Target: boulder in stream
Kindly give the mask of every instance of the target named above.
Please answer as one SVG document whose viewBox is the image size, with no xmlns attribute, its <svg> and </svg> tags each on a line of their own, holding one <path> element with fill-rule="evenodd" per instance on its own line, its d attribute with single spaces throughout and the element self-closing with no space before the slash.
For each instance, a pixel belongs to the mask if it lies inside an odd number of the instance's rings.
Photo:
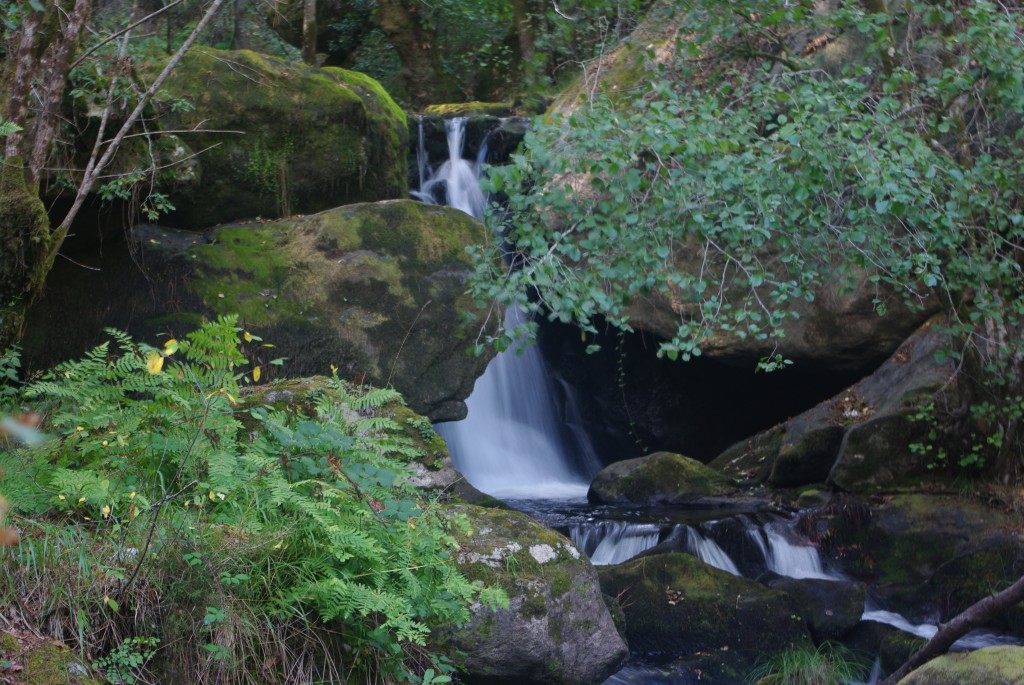
<svg viewBox="0 0 1024 685">
<path fill-rule="evenodd" d="M 450 652 L 458 665 L 466 671 L 459 678 L 469 683 L 566 684 L 600 683 L 615 671 L 629 654 L 605 604 L 596 572 L 585 556 L 569 540 L 522 513 L 510 510 L 487 509 L 470 505 L 452 505 L 447 510 L 450 517 L 466 516 L 473 532 L 458 532 L 460 569 L 468 578 L 504 588 L 511 599 L 509 608 L 496 610 L 477 604 L 471 608 L 473 616 L 468 624 L 436 631 L 432 638 L 433 646 Z"/>
<path fill-rule="evenodd" d="M 682 657 L 690 670 L 700 669 L 706 682 L 725 685 L 745 683 L 747 675 L 757 663 L 794 647 L 811 645 L 811 640 L 804 622 L 785 593 L 769 589 L 758 583 L 714 568 L 687 554 L 665 554 L 640 558 L 618 565 L 599 568 L 602 591 L 619 599 L 626 617 L 626 634 L 633 652 L 664 663 Z"/>
<path fill-rule="evenodd" d="M 866 595 L 866 585 L 855 581 L 842 581 L 818 579 L 779 578 L 768 583 L 770 588 L 784 592 L 791 597 L 807 624 L 812 636 L 816 643 L 839 640 L 859 623 L 863 613 Z"/>
<path fill-rule="evenodd" d="M 644 457 L 616 462 L 601 470 L 593 480 L 588 493 L 588 498 L 592 503 L 646 505 L 713 504 L 722 502 L 723 498 L 735 492 L 735 487 L 731 479 L 691 458 L 679 454 L 667 452 L 657 452 Z"/>
</svg>

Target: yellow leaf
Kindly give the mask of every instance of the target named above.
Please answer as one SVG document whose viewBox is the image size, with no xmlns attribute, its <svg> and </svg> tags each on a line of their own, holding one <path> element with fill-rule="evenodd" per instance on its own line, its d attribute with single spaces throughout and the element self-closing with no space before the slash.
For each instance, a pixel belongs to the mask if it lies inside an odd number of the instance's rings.
<svg viewBox="0 0 1024 685">
<path fill-rule="evenodd" d="M 215 502 L 216 498 L 214 491 L 211 490 L 208 495 L 210 500 Z"/>
<path fill-rule="evenodd" d="M 164 347 L 166 351 L 165 354 L 168 355 L 174 354 L 178 349 L 179 345 L 178 341 L 173 338 L 164 343 Z"/>
<path fill-rule="evenodd" d="M 157 374 L 161 372 L 164 360 L 164 357 L 158 352 L 153 352 L 148 356 L 146 366 L 150 374 Z"/>
<path fill-rule="evenodd" d="M 61 495 L 58 495 L 59 500 L 63 501 L 67 499 L 66 498 L 63 494 L 59 494 Z"/>
<path fill-rule="evenodd" d="M 254 382 L 259 382 L 261 375 L 261 367 L 257 366 L 253 368 L 252 377 Z"/>
<path fill-rule="evenodd" d="M 111 510 L 111 508 L 109 505 L 105 505 L 101 510 L 102 515 L 104 519 L 108 518 L 110 514 Z"/>
<path fill-rule="evenodd" d="M 78 499 L 78 503 L 82 503 L 86 501 L 86 499 L 85 497 L 81 497 Z"/>
<path fill-rule="evenodd" d="M 247 331 L 244 331 L 243 336 L 244 340 L 247 342 L 251 342 L 253 338 L 251 334 Z"/>
<path fill-rule="evenodd" d="M 129 496 L 129 499 L 132 500 L 135 498 L 136 494 L 136 492 L 134 491 L 132 491 Z"/>
</svg>

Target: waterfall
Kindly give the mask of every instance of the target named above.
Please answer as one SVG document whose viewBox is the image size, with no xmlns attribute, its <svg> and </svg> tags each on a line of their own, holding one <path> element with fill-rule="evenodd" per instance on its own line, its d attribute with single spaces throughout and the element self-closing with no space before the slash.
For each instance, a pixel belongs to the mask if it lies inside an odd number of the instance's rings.
<svg viewBox="0 0 1024 685">
<path fill-rule="evenodd" d="M 598 523 L 578 524 L 570 527 L 570 537 L 576 546 L 589 555 L 593 565 L 609 565 L 623 562 L 656 545 L 660 534 L 660 526 L 652 524 L 633 524 L 620 521 L 603 521 Z"/>
<path fill-rule="evenodd" d="M 937 626 L 930 623 L 914 624 L 898 613 L 870 607 L 869 601 L 861 618 L 862 621 L 874 621 L 892 626 L 904 632 L 929 640 L 938 632 Z M 963 636 L 950 647 L 950 651 L 959 651 L 979 649 L 987 647 L 1003 645 L 1021 645 L 1024 641 L 1014 636 L 998 633 L 985 629 L 976 629 Z"/>
<path fill-rule="evenodd" d="M 705 563 L 737 576 L 741 575 L 736 565 L 726 552 L 713 540 L 702 535 L 695 528 L 687 526 L 687 546 L 691 553 Z"/>
<path fill-rule="evenodd" d="M 823 566 L 819 552 L 814 546 L 793 543 L 786 533 L 773 526 L 765 527 L 764 533 L 767 539 L 768 552 L 766 556 L 766 562 L 769 569 L 780 575 L 801 579 L 811 578 L 836 580 L 843 579 L 841 575 L 833 574 L 826 572 Z"/>
<path fill-rule="evenodd" d="M 456 466 L 476 488 L 494 496 L 519 499 L 565 499 L 585 496 L 590 479 L 600 466 L 595 450 L 580 425 L 579 415 L 571 390 L 555 387 L 537 346 L 524 344 L 499 354 L 490 364 L 467 401 L 468 417 L 462 421 L 436 425 L 437 431 L 447 442 Z M 462 158 L 467 118 L 445 120 L 449 157 L 435 172 L 431 172 L 422 136 L 423 128 L 421 119 L 417 165 L 422 181 L 414 197 L 429 203 L 444 203 L 479 218 L 483 216 L 486 200 L 480 187 L 479 176 L 486 154 L 486 139 L 474 162 Z M 514 327 L 524 322 L 518 309 L 506 312 L 505 327 Z"/>
<path fill-rule="evenodd" d="M 567 429 L 556 399 L 556 390 L 537 346 L 525 344 L 502 352 L 490 363 L 467 400 L 468 416 L 464 421 L 438 424 L 435 429 L 447 442 L 456 466 L 475 487 L 493 496 L 516 499 L 565 499 L 585 496 L 592 476 L 600 468 L 596 453 L 587 437 Z M 521 323 L 522 312 L 511 308 L 506 314 L 506 327 Z"/>
<path fill-rule="evenodd" d="M 416 198 L 426 203 L 448 205 L 477 218 L 483 218 L 486 201 L 480 186 L 479 180 L 487 145 L 480 146 L 483 152 L 476 161 L 470 161 L 463 158 L 463 151 L 467 118 L 459 117 L 445 121 L 445 126 L 449 157 L 436 172 L 431 173 L 424 143 L 422 118 L 419 122 L 419 140 L 417 150 L 417 165 L 420 181 L 419 189 L 410 193 Z"/>
</svg>

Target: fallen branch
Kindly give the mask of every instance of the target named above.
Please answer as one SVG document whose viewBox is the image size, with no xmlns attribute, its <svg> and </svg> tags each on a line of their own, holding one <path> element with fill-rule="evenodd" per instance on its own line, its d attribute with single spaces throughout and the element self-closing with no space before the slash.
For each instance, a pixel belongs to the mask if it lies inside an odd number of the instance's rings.
<svg viewBox="0 0 1024 685">
<path fill-rule="evenodd" d="M 894 685 L 912 671 L 932 659 L 945 653 L 962 636 L 974 629 L 987 624 L 996 617 L 1024 599 L 1024 575 L 1013 584 L 1002 591 L 984 598 L 969 607 L 948 622 L 939 626 L 936 634 L 922 649 L 913 655 L 891 675 L 878 685 Z"/>
</svg>

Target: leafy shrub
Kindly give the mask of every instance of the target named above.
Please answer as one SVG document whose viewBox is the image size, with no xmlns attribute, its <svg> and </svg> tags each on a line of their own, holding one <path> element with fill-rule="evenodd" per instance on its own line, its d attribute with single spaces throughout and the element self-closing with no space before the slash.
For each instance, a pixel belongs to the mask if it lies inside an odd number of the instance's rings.
<svg viewBox="0 0 1024 685">
<path fill-rule="evenodd" d="M 22 400 L 47 416 L 45 429 L 55 437 L 45 447 L 0 455 L 16 505 L 35 514 L 20 546 L 3 552 L 0 563 L 10 581 L 0 594 L 31 597 L 40 616 L 61 625 L 65 635 L 116 666 L 141 639 L 161 632 L 164 669 L 189 665 L 198 673 L 228 669 L 236 681 L 280 680 L 284 671 L 306 672 L 308 681 L 338 681 L 362 672 L 405 680 L 428 669 L 451 669 L 423 648 L 432 626 L 468 620 L 468 604 L 482 590 L 455 571 L 450 523 L 406 481 L 406 461 L 420 455 L 381 407 L 401 399 L 395 391 L 353 388 L 333 377 L 299 407 L 273 408 L 246 399 L 243 342 L 255 339 L 225 317 L 158 349 L 135 343 L 120 332 L 78 361 L 65 363 L 24 391 Z M 498 593 L 484 592 L 485 600 L 502 601 Z"/>
<path fill-rule="evenodd" d="M 473 290 L 482 304 L 495 300 L 596 331 L 602 320 L 629 331 L 634 306 L 648 299 L 664 302 L 679 319 L 675 332 L 660 344 L 659 355 L 686 360 L 699 354 L 711 338 L 732 337 L 762 342 L 765 370 L 786 365 L 775 348 L 799 308 L 794 305 L 833 284 L 848 289 L 865 281 L 875 286 L 878 313 L 901 299 L 912 308 L 937 304 L 948 312 L 955 346 L 941 354 L 959 360 L 977 412 L 951 412 L 948 423 L 977 438 L 1004 478 L 1024 478 L 1024 452 L 1020 450 L 1024 308 L 1024 274 L 1020 267 L 1024 237 L 1024 169 L 1019 162 L 1024 139 L 1024 13 L 988 3 L 907 2 L 881 13 L 868 10 L 886 3 L 849 3 L 823 14 L 804 1 L 786 4 L 748 0 L 727 5 L 701 0 L 676 7 L 677 37 L 640 60 L 628 82 L 611 84 L 603 95 L 595 87 L 577 109 L 533 126 L 512 165 L 490 169 L 490 189 L 509 195 L 509 210 L 492 214 L 493 227 L 516 249 L 522 268 L 508 272 L 494 253 L 504 249 L 500 240 L 480 251 Z M 865 49 L 865 56 L 823 68 L 819 51 L 836 39 Z M 625 54 L 634 58 L 645 49 L 635 45 Z M 815 37 L 800 49 L 796 36 Z M 508 335 L 493 341 L 507 347 Z"/>
</svg>

